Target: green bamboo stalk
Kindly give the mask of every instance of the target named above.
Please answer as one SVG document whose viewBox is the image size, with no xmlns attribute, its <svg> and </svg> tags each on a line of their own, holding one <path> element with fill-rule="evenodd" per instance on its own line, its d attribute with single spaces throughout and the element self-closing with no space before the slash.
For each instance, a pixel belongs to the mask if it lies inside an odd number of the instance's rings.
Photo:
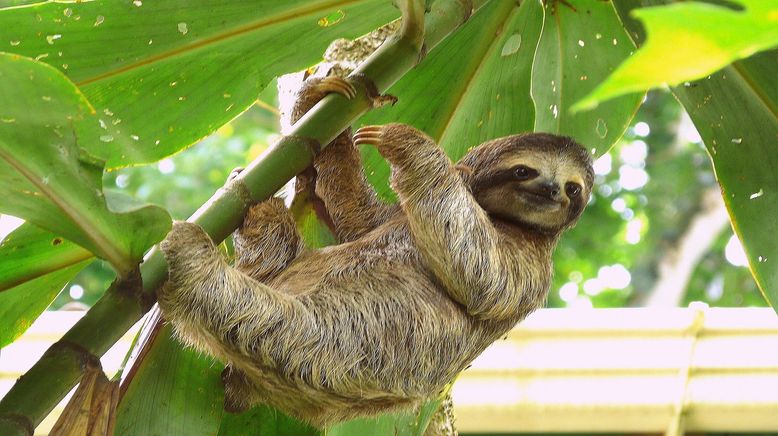
<svg viewBox="0 0 778 436">
<path fill-rule="evenodd" d="M 167 266 L 157 246 L 150 251 L 140 269 L 143 282 L 142 289 L 133 290 L 121 284 L 113 285 L 79 322 L 70 329 L 60 341 L 48 349 L 44 355 L 12 388 L 0 402 L 0 435 L 28 435 L 78 381 L 85 369 L 87 361 L 103 354 L 136 322 L 153 306 L 156 291 L 167 278 Z M 269 198 L 289 180 L 311 164 L 313 156 L 310 139 L 324 146 L 371 108 L 372 102 L 365 89 L 357 86 L 358 94 L 353 100 L 326 97 L 294 126 L 292 132 L 263 156 L 252 162 L 234 182 L 216 192 L 189 220 L 200 224 L 216 243 L 222 241 L 239 226 L 249 206 L 255 202 Z M 489 0 L 437 0 L 423 22 L 423 0 L 408 0 L 403 13 L 405 23 L 398 37 L 383 45 L 354 72 L 371 79 L 379 92 L 383 92 L 421 61 L 425 52 L 433 48 L 466 21 L 472 13 Z"/>
</svg>

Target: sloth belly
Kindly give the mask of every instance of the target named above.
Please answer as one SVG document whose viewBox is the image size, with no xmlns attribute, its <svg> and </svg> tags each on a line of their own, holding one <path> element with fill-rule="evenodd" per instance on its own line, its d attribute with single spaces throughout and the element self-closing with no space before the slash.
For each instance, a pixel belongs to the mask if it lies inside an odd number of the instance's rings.
<svg viewBox="0 0 778 436">
<path fill-rule="evenodd" d="M 306 309 L 305 323 L 290 325 L 291 330 L 279 329 L 263 345 L 272 360 L 263 364 L 273 370 L 247 371 L 264 401 L 312 422 L 320 424 L 411 405 L 426 398 L 433 397 L 509 326 L 497 326 L 474 319 L 437 284 L 430 272 L 422 268 L 413 248 L 406 244 L 378 247 L 371 244 L 345 244 L 331 249 L 315 250 L 304 253 L 268 284 L 271 288 L 294 296 Z"/>
<path fill-rule="evenodd" d="M 438 394 L 452 378 L 485 348 L 484 337 L 473 320 L 452 301 L 442 304 L 439 297 L 430 298 L 429 294 L 440 292 L 422 277 L 403 277 L 402 281 L 388 273 L 381 280 L 382 294 L 374 292 L 378 283 L 366 280 L 363 287 L 344 289 L 330 288 L 300 297 L 315 321 L 310 334 L 315 340 L 305 342 L 305 349 L 289 349 L 278 352 L 273 371 L 254 371 L 252 378 L 264 401 L 318 425 L 412 405 Z"/>
<path fill-rule="evenodd" d="M 483 324 L 473 319 L 421 272 L 400 268 L 388 264 L 355 281 L 353 276 L 344 282 L 349 286 L 339 286 L 334 282 L 297 296 L 311 314 L 310 331 L 299 333 L 313 339 L 298 343 L 305 348 L 277 350 L 274 368 L 285 368 L 266 375 L 260 383 L 264 389 L 274 392 L 266 401 L 283 406 L 289 402 L 303 401 L 297 391 L 304 386 L 308 398 L 320 405 L 332 403 L 327 413 L 335 413 L 334 408 L 354 412 L 354 416 L 365 413 L 364 406 L 369 405 L 379 411 L 401 405 L 407 405 L 437 394 L 460 371 L 491 342 Z M 288 391 L 290 398 L 282 398 L 288 385 L 296 387 Z"/>
</svg>

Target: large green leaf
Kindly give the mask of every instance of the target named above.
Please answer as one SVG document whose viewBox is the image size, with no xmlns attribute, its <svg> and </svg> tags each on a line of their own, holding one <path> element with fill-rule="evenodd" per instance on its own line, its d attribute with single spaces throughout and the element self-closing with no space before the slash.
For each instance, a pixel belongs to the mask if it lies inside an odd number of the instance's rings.
<svg viewBox="0 0 778 436">
<path fill-rule="evenodd" d="M 531 66 L 543 19 L 543 11 L 538 1 L 530 0 L 518 4 L 505 1 L 492 1 L 484 6 L 457 32 L 433 50 L 423 62 L 389 89 L 388 93 L 398 97 L 399 101 L 395 106 L 381 109 L 368 114 L 359 120 L 359 124 L 379 124 L 398 122 L 410 124 L 429 134 L 442 146 L 453 159 L 463 156 L 469 148 L 492 138 L 533 130 L 534 111 L 530 93 Z M 387 184 L 389 168 L 374 149 L 365 149 L 364 162 L 367 176 L 382 197 L 391 198 L 393 194 Z"/>
<path fill-rule="evenodd" d="M 417 411 L 408 410 L 385 414 L 375 418 L 360 418 L 345 422 L 328 428 L 325 433 L 326 436 L 343 436 L 376 435 L 415 436 L 420 436 L 424 435 L 431 418 L 440 405 L 440 400 L 431 400 L 423 404 Z"/>
<path fill-rule="evenodd" d="M 0 292 L 7 290 L 24 283 L 41 277 L 45 275 L 74 265 L 94 257 L 90 252 L 71 242 L 27 223 L 25 223 L 5 238 L 0 244 Z"/>
<path fill-rule="evenodd" d="M 0 293 L 0 348 L 9 344 L 21 335 L 50 304 L 66 284 L 74 278 L 79 271 L 89 264 L 89 260 L 78 263 L 32 280 Z"/>
<path fill-rule="evenodd" d="M 9 344 L 22 334 L 51 302 L 65 285 L 84 267 L 88 264 L 92 257 L 90 253 L 75 245 L 26 223 L 5 238 L 0 245 L 0 285 L 4 286 L 0 295 L 0 348 Z"/>
<path fill-rule="evenodd" d="M 116 435 L 213 435 L 217 433 L 223 412 L 223 391 L 220 385 L 220 366 L 191 349 L 182 348 L 180 344 L 170 340 L 149 341 L 151 346 L 143 349 L 142 357 L 147 365 L 133 366 L 130 383 L 125 382 L 126 390 L 123 394 L 117 410 Z M 158 323 L 158 317 L 150 317 L 147 321 L 148 325 L 153 326 L 151 335 L 169 339 L 172 326 Z"/>
<path fill-rule="evenodd" d="M 673 89 L 674 93 L 688 111 L 711 156 L 718 181 L 735 230 L 744 246 L 754 278 L 770 304 L 778 309 L 778 269 L 775 265 L 778 260 L 778 240 L 771 236 L 778 235 L 778 170 L 778 82 L 776 78 L 776 67 L 778 60 L 778 49 L 735 63 L 704 79 Z"/>
<path fill-rule="evenodd" d="M 649 36 L 639 50 L 627 60 L 591 93 L 578 103 L 576 107 L 595 107 L 599 102 L 612 97 L 635 91 L 643 91 L 666 84 L 677 85 L 687 81 L 701 78 L 735 61 L 749 56 L 756 52 L 778 46 L 778 0 L 732 0 L 744 6 L 744 10 L 735 10 L 722 6 L 696 2 L 677 3 L 663 6 L 632 10 L 631 14 L 642 21 Z"/>
<path fill-rule="evenodd" d="M 224 414 L 218 434 L 220 436 L 252 436 L 256 435 L 289 436 L 318 436 L 322 433 L 315 428 L 287 416 L 275 409 L 265 406 L 257 406 L 241 414 Z"/>
<path fill-rule="evenodd" d="M 705 78 L 672 89 L 691 117 L 705 144 L 711 158 L 734 228 L 745 248 L 754 278 L 768 301 L 774 308 L 778 307 L 778 269 L 774 265 L 778 259 L 778 240 L 774 237 L 778 232 L 778 221 L 775 217 L 778 212 L 778 159 L 778 82 L 776 78 L 776 65 L 778 61 L 778 50 L 772 50 L 735 63 Z M 616 4 L 634 38 L 641 40 L 643 34 L 638 23 L 627 18 L 629 9 L 641 5 L 631 1 L 621 0 Z M 662 3 L 656 0 L 642 0 L 642 6 Z"/>
<path fill-rule="evenodd" d="M 27 7 L 0 10 L 0 45 L 3 49 L 39 59 L 61 70 L 77 83 L 97 111 L 99 122 L 83 125 L 81 147 L 106 160 L 109 167 L 153 161 L 173 153 L 207 135 L 249 107 L 266 84 L 277 75 L 303 68 L 317 61 L 329 42 L 338 37 L 355 37 L 397 17 L 399 12 L 387 0 L 290 0 L 286 1 L 268 0 L 171 0 L 166 2 L 139 1 L 48 2 Z"/>
<path fill-rule="evenodd" d="M 0 54 L 0 101 L 4 102 L 0 110 L 0 195 L 3 199 L 0 211 L 28 220 L 40 227 L 71 240 L 110 262 L 120 271 L 128 271 L 137 265 L 146 249 L 164 237 L 170 226 L 170 218 L 164 210 L 149 206 L 115 214 L 107 205 L 101 189 L 102 163 L 86 155 L 81 149 L 75 126 L 90 122 L 92 118 L 90 106 L 75 86 L 61 73 L 48 65 L 15 55 Z"/>
<path fill-rule="evenodd" d="M 601 154 L 608 150 L 622 135 L 640 104 L 643 95 L 631 95 L 615 99 L 603 104 L 594 110 L 583 113 L 572 113 L 570 107 L 609 75 L 616 65 L 628 57 L 634 46 L 623 28 L 611 3 L 586 0 L 570 0 L 563 2 L 547 2 L 543 32 L 536 52 L 532 74 L 532 93 L 536 110 L 535 130 L 572 136 L 579 142 Z"/>
</svg>

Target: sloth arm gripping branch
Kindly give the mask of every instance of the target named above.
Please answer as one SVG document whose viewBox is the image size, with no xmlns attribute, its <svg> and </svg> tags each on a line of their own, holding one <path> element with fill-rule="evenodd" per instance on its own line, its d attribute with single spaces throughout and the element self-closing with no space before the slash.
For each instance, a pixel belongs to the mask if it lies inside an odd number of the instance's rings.
<svg viewBox="0 0 778 436">
<path fill-rule="evenodd" d="M 392 186 L 400 198 L 401 206 L 407 217 L 414 240 L 428 266 L 453 299 L 465 306 L 470 314 L 480 319 L 502 320 L 511 318 L 517 311 L 521 293 L 532 281 L 532 277 L 523 273 L 525 269 L 520 266 L 521 255 L 518 245 L 501 237 L 486 213 L 475 200 L 450 160 L 432 139 L 412 127 L 401 124 L 389 124 L 385 126 L 365 126 L 355 134 L 356 144 L 366 143 L 373 144 L 392 166 Z"/>
<path fill-rule="evenodd" d="M 313 161 L 316 172 L 315 194 L 323 200 L 333 224 L 335 232 L 341 242 L 349 242 L 358 239 L 384 222 L 396 208 L 379 200 L 375 192 L 364 176 L 359 151 L 352 142 L 350 127 L 332 141 Z M 296 122 L 319 101 L 329 93 L 336 93 L 350 99 L 356 93 L 352 84 L 338 77 L 331 76 L 324 78 L 310 78 L 304 82 L 297 95 L 297 99 L 291 115 L 292 123 Z"/>
</svg>

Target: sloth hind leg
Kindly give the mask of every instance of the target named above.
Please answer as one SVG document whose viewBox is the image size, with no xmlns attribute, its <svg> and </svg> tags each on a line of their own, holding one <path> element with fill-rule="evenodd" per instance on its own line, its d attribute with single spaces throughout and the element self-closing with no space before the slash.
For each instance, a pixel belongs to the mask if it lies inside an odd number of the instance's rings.
<svg viewBox="0 0 778 436">
<path fill-rule="evenodd" d="M 236 259 L 235 268 L 260 282 L 264 282 L 272 278 L 289 265 L 305 247 L 297 230 L 293 217 L 280 198 L 272 198 L 255 205 L 249 209 L 243 224 L 233 235 Z"/>
<path fill-rule="evenodd" d="M 186 343 L 229 364 L 232 369 L 224 375 L 227 399 L 225 404 L 229 410 L 241 410 L 261 400 L 243 370 L 263 366 L 274 367 L 286 333 L 307 338 L 315 338 L 315 328 L 310 311 L 297 299 L 270 287 L 229 266 L 206 232 L 194 223 L 176 222 L 167 238 L 159 245 L 168 264 L 169 279 L 157 297 L 165 317 L 174 325 L 177 336 Z"/>
<path fill-rule="evenodd" d="M 292 298 L 253 279 L 246 274 L 230 267 L 204 230 L 194 223 L 177 222 L 160 247 L 168 264 L 169 279 L 158 295 L 158 301 L 167 319 L 172 322 L 178 334 L 185 342 L 226 361 L 236 352 L 250 355 L 253 337 L 262 332 L 277 329 L 296 314 L 306 312 L 305 308 Z"/>
</svg>

